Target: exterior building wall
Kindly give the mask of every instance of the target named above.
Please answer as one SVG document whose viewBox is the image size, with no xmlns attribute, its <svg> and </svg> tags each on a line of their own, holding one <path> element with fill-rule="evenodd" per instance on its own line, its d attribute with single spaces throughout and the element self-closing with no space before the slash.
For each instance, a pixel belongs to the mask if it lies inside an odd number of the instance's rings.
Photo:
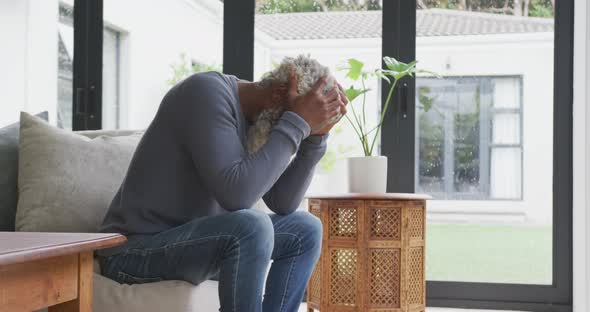
<svg viewBox="0 0 590 312">
<path fill-rule="evenodd" d="M 461 222 L 474 220 L 473 216 L 462 213 L 467 211 L 480 214 L 474 218 L 492 222 L 522 222 L 534 224 L 552 224 L 553 118 L 553 34 L 520 34 L 520 35 L 486 36 L 471 38 L 418 38 L 417 57 L 423 66 L 448 76 L 472 75 L 496 76 L 509 75 L 522 75 L 523 88 L 522 95 L 523 188 L 522 201 L 435 201 L 430 205 L 433 219 L 440 212 L 438 218 Z M 451 67 L 447 70 L 441 66 L 450 60 Z M 452 212 L 452 214 L 446 213 L 443 217 L 442 212 Z"/>
</svg>

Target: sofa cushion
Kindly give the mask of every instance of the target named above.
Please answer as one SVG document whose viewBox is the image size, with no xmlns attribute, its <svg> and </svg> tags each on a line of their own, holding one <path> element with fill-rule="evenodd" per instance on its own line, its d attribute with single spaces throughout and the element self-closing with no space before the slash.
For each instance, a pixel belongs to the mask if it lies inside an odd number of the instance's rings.
<svg viewBox="0 0 590 312">
<path fill-rule="evenodd" d="M 18 195 L 17 187 L 18 165 L 18 152 L 19 130 L 20 124 L 16 123 L 0 129 L 0 172 L 3 174 L 0 174 L 0 231 L 14 231 L 14 226 Z M 48 112 L 43 112 L 36 116 L 46 120 L 48 119 Z"/>
<path fill-rule="evenodd" d="M 165 281 L 154 283 L 130 285 L 120 284 L 107 278 L 95 273 L 93 280 L 93 311 L 98 312 L 159 312 L 163 311 L 186 312 L 208 312 L 219 311 L 218 286 L 218 282 L 212 281 L 206 281 L 196 286 L 180 281 Z M 47 309 L 42 309 L 37 312 L 47 312 Z"/>
<path fill-rule="evenodd" d="M 120 185 L 140 137 L 139 133 L 122 136 L 109 136 L 104 133 L 91 139 L 80 134 L 54 127 L 42 120 L 23 112 L 21 118 L 19 153 L 19 170 L 18 177 L 19 197 L 16 218 L 16 231 L 62 232 L 96 232 L 117 189 Z"/>
<path fill-rule="evenodd" d="M 120 284 L 105 277 L 95 274 L 94 277 L 94 311 L 101 312 L 114 312 L 118 311 L 133 312 L 157 312 L 162 311 L 195 312 L 206 312 L 219 311 L 219 303 L 217 287 L 218 283 L 213 281 L 206 281 L 196 286 L 182 281 L 165 281 L 154 283 L 140 284 L 130 285 Z"/>
</svg>

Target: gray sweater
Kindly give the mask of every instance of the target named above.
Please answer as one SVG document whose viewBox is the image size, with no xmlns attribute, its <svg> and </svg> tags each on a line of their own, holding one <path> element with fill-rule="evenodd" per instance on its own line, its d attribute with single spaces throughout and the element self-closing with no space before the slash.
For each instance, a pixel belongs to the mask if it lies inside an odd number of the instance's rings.
<svg viewBox="0 0 590 312">
<path fill-rule="evenodd" d="M 154 119 L 143 136 L 132 159 L 127 174 L 111 204 L 102 224 L 101 231 L 143 236 L 158 233 L 186 223 L 196 218 L 215 215 L 252 207 L 262 197 L 268 207 L 277 214 L 289 214 L 298 207 L 309 185 L 316 164 L 326 151 L 326 137 L 310 136 L 310 127 L 301 117 L 292 112 L 285 112 L 271 133 L 267 143 L 257 153 L 249 154 L 245 148 L 248 124 L 241 110 L 236 77 L 211 72 L 194 75 L 175 86 L 165 96 Z"/>
</svg>

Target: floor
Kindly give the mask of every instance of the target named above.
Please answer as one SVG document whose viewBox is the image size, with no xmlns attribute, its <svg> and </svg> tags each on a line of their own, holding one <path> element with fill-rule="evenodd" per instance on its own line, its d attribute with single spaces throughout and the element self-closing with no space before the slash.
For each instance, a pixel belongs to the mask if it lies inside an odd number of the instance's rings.
<svg viewBox="0 0 590 312">
<path fill-rule="evenodd" d="M 427 307 L 426 312 L 495 312 L 492 310 L 482 310 L 464 309 L 444 308 L 428 308 Z M 307 312 L 306 309 L 306 304 L 302 304 L 301 309 L 300 307 L 299 312 Z M 510 311 L 501 311 L 504 312 L 512 312 Z"/>
<path fill-rule="evenodd" d="M 445 308 L 427 308 L 426 311 L 429 312 L 494 312 L 494 310 L 483 310 L 465 309 Z M 509 312 L 511 311 L 501 311 L 504 312 Z M 516 312 L 517 311 L 513 311 L 511 312 Z"/>
</svg>

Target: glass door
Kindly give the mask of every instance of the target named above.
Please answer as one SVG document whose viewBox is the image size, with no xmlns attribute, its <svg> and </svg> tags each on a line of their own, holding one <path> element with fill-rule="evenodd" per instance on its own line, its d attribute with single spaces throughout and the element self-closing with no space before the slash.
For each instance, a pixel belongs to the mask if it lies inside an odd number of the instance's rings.
<svg viewBox="0 0 590 312">
<path fill-rule="evenodd" d="M 571 307 L 571 190 L 562 186 L 571 185 L 571 88 L 561 78 L 571 76 L 571 25 L 572 1 L 434 1 L 416 1 L 409 22 L 390 26 L 391 33 L 398 35 L 384 52 L 405 61 L 418 60 L 418 67 L 438 73 L 441 77 L 423 75 L 407 80 L 397 92 L 394 112 L 387 118 L 382 137 L 382 153 L 390 157 L 389 190 L 425 193 L 433 197 L 428 206 L 426 278 L 428 305 L 542 311 L 568 311 Z M 402 4 L 395 1 L 391 9 L 401 9 Z M 384 35 L 388 27 L 384 19 Z M 406 49 L 407 43 L 416 49 Z"/>
</svg>

